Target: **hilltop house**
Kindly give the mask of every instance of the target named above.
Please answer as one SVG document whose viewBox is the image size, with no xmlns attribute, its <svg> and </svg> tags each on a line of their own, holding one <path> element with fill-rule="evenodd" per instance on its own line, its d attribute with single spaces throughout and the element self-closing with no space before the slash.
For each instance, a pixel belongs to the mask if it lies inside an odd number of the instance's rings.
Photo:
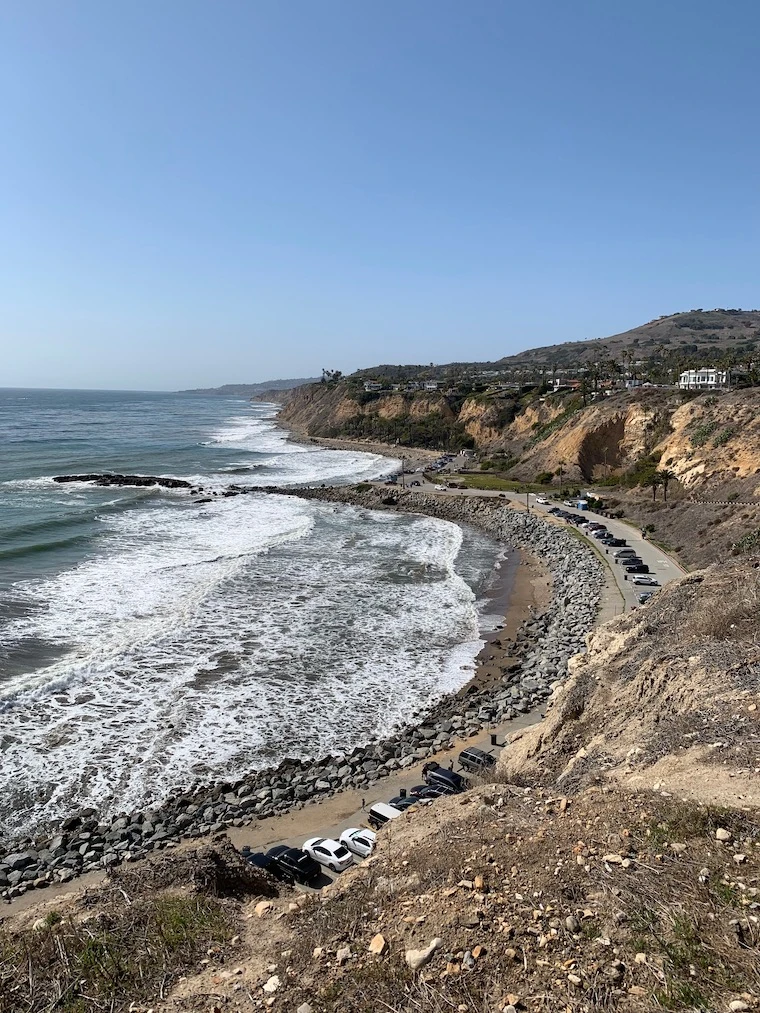
<svg viewBox="0 0 760 1013">
<path fill-rule="evenodd" d="M 365 392 L 375 392 L 383 390 L 383 383 L 376 381 L 365 381 L 363 385 Z"/>
<path fill-rule="evenodd" d="M 728 386 L 730 381 L 730 374 L 726 371 L 711 367 L 686 370 L 680 373 L 679 388 L 683 390 L 708 390 L 724 388 Z"/>
</svg>

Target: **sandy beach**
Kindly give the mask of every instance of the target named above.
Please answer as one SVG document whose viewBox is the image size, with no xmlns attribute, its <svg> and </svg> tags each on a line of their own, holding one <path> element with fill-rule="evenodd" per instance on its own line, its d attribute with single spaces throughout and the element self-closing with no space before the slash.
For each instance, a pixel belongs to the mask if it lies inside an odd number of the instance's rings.
<svg viewBox="0 0 760 1013">
<path fill-rule="evenodd" d="M 278 421 L 277 425 L 288 431 L 291 439 L 295 442 L 316 445 L 330 449 L 378 454 L 379 455 L 404 461 L 405 470 L 412 471 L 428 466 L 441 456 L 442 451 L 396 445 L 379 442 L 357 440 L 353 441 L 341 439 L 311 437 L 298 427 Z"/>
</svg>

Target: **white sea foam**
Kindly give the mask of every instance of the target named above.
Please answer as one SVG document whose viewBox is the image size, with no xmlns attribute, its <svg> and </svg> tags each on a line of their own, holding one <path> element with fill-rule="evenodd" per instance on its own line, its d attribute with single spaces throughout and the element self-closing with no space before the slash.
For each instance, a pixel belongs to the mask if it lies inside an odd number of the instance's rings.
<svg viewBox="0 0 760 1013">
<path fill-rule="evenodd" d="M 139 806 L 196 777 L 224 776 L 290 754 L 310 755 L 355 744 L 402 721 L 411 709 L 464 682 L 479 642 L 474 594 L 453 569 L 462 536 L 457 526 L 428 518 L 383 515 L 278 497 L 253 496 L 215 502 L 187 517 L 186 507 L 164 506 L 107 521 L 102 555 L 30 592 L 46 602 L 46 612 L 17 622 L 15 634 L 70 642 L 71 652 L 53 666 L 16 681 L 3 709 L 3 779 L 17 796 L 17 823 L 27 827 L 85 801 L 120 809 Z M 43 803 L 37 789 L 46 785 Z"/>
<path fill-rule="evenodd" d="M 3 628 L 4 641 L 54 662 L 0 682 L 0 748 L 4 807 L 0 825 L 28 830 L 83 803 L 118 812 L 158 801 L 176 786 L 229 775 L 293 755 L 315 755 L 355 745 L 404 721 L 413 709 L 466 681 L 481 643 L 475 596 L 454 568 L 463 537 L 459 526 L 429 518 L 377 513 L 278 496 L 250 495 L 193 505 L 184 492 L 138 490 L 121 513 L 98 508 L 98 530 L 85 559 L 49 579 L 13 585 L 14 599 L 25 606 Z M 236 483 L 271 485 L 356 481 L 394 471 L 397 464 L 374 454 L 339 452 L 291 443 L 272 421 L 274 410 L 258 407 L 217 428 L 209 443 L 231 454 L 225 468 L 252 468 L 248 473 L 183 476 L 208 488 Z M 60 498 L 81 497 L 93 504 L 91 486 L 56 485 Z M 32 479 L 29 494 L 51 496 L 50 479 Z"/>
</svg>

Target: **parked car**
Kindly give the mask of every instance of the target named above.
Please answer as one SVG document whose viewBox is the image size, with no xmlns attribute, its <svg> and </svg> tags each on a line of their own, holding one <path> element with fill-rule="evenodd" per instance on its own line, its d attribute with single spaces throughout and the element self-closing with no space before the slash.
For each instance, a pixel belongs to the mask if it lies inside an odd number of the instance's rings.
<svg viewBox="0 0 760 1013">
<path fill-rule="evenodd" d="M 342 872 L 353 864 L 353 858 L 351 852 L 342 844 L 330 838 L 321 838 L 317 837 L 304 841 L 303 851 L 321 865 L 331 869 L 335 872 Z"/>
<path fill-rule="evenodd" d="M 317 862 L 303 851 L 297 848 L 291 848 L 285 845 L 278 845 L 268 850 L 266 854 L 275 859 L 272 871 L 278 878 L 288 883 L 299 883 L 307 885 L 314 885 L 322 876 L 321 868 Z"/>
<path fill-rule="evenodd" d="M 368 821 L 373 828 L 377 830 L 384 826 L 389 822 L 403 815 L 402 811 L 385 803 L 380 802 L 372 805 L 368 812 Z"/>
<path fill-rule="evenodd" d="M 557 515 L 561 512 L 559 507 L 556 506 L 549 509 L 548 512 L 549 513 L 553 515 Z"/>
<path fill-rule="evenodd" d="M 258 868 L 269 872 L 273 875 L 277 874 L 274 867 L 276 860 L 273 856 L 262 852 L 254 852 L 248 846 L 244 846 L 241 850 L 242 857 L 249 863 Z"/>
<path fill-rule="evenodd" d="M 632 576 L 631 579 L 633 584 L 640 585 L 658 587 L 660 586 L 659 582 L 651 576 L 642 575 L 640 576 Z"/>
<path fill-rule="evenodd" d="M 376 842 L 376 835 L 371 829 L 349 828 L 342 832 L 339 839 L 341 844 L 349 851 L 361 857 L 368 857 L 374 849 Z"/>
<path fill-rule="evenodd" d="M 655 592 L 643 592 L 638 595 L 638 600 L 639 604 L 643 605 L 647 603 L 653 596 Z"/>
<path fill-rule="evenodd" d="M 455 794 L 454 790 L 450 788 L 442 786 L 435 787 L 424 784 L 412 787 L 408 793 L 420 799 L 434 800 L 444 795 Z"/>
<path fill-rule="evenodd" d="M 420 804 L 427 803 L 428 800 L 423 800 L 416 796 L 406 795 L 400 795 L 388 800 L 387 804 L 402 811 L 405 811 L 411 807 Z"/>
<path fill-rule="evenodd" d="M 536 501 L 537 504 L 544 505 L 548 505 L 548 499 L 542 496 L 537 496 Z"/>
<path fill-rule="evenodd" d="M 612 536 L 606 543 L 608 547 L 623 547 L 627 545 L 626 540 L 621 538 L 616 537 Z"/>
<path fill-rule="evenodd" d="M 576 506 L 576 502 L 571 500 L 566 500 L 562 502 L 565 504 L 563 505 L 570 507 L 574 507 Z"/>
<path fill-rule="evenodd" d="M 443 768 L 435 761 L 429 761 L 424 766 L 422 771 L 423 777 L 427 784 L 434 787 L 443 786 L 450 788 L 456 793 L 463 791 L 468 785 L 465 778 L 451 770 Z"/>
<path fill-rule="evenodd" d="M 419 487 L 421 484 L 419 480 L 413 480 L 410 482 L 410 486 L 415 487 Z"/>
<path fill-rule="evenodd" d="M 465 770 L 472 773 L 481 773 L 492 768 L 496 765 L 496 758 L 491 754 L 477 747 L 470 746 L 461 751 L 458 758 L 460 766 Z"/>
<path fill-rule="evenodd" d="M 648 565 L 643 563 L 637 563 L 625 566 L 626 576 L 630 574 L 641 574 L 650 572 Z"/>
<path fill-rule="evenodd" d="M 636 556 L 636 553 L 634 549 L 630 547 L 627 547 L 616 550 L 613 554 L 613 557 L 616 562 L 620 562 L 627 557 Z"/>
</svg>

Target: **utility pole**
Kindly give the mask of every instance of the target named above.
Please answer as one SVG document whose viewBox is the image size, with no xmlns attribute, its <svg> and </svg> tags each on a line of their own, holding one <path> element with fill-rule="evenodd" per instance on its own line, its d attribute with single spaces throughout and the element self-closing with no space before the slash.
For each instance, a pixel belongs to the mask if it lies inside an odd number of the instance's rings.
<svg viewBox="0 0 760 1013">
<path fill-rule="evenodd" d="M 526 509 L 529 514 L 530 511 L 530 505 L 529 498 L 530 494 L 527 490 L 526 493 Z"/>
</svg>

